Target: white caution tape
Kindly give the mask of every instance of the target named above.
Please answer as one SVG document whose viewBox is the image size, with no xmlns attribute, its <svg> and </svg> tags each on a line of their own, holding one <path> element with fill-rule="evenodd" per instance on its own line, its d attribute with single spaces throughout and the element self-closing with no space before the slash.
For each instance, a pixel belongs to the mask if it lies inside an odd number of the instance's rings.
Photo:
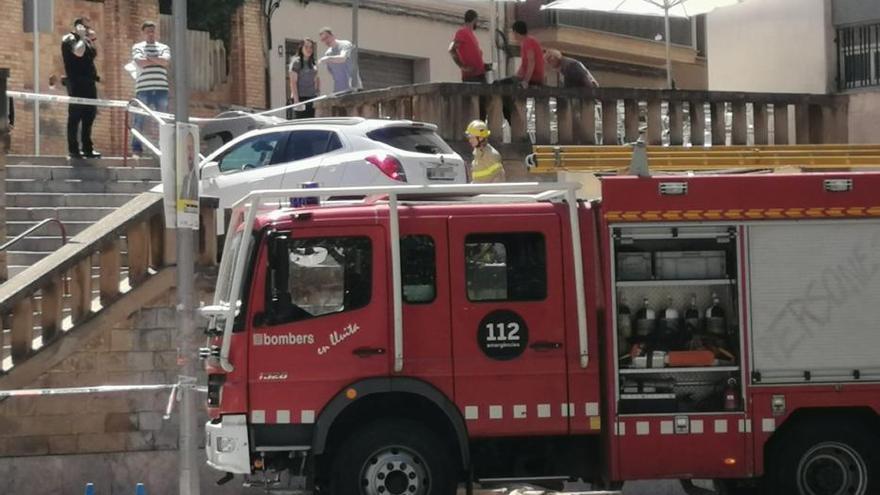
<svg viewBox="0 0 880 495">
<path fill-rule="evenodd" d="M 84 98 L 61 95 L 41 94 L 16 91 L 7 91 L 8 96 L 14 99 L 18 99 L 28 101 L 40 101 L 60 103 L 76 104 L 116 108 L 123 108 L 128 107 L 129 102 L 120 100 L 111 100 Z"/>
<path fill-rule="evenodd" d="M 85 387 L 52 388 L 36 389 L 8 390 L 4 391 L 0 390 L 0 399 L 12 397 L 22 397 L 45 396 L 109 393 L 136 391 L 148 391 L 172 389 L 181 386 L 193 389 L 202 392 L 208 392 L 206 387 L 194 386 L 189 380 L 176 384 L 134 385 L 109 385 Z"/>
<path fill-rule="evenodd" d="M 7 91 L 8 96 L 16 100 L 49 102 L 67 104 L 76 104 L 115 108 L 127 108 L 129 112 L 144 115 L 149 115 L 149 113 L 133 105 L 130 101 L 118 100 L 83 98 L 64 95 L 42 94 L 17 91 Z M 282 112 L 290 109 L 303 108 L 307 105 L 336 95 L 323 95 L 307 100 L 277 108 L 254 113 L 249 113 L 245 115 L 213 118 L 190 117 L 190 123 L 203 123 L 221 121 L 229 121 L 257 116 L 264 116 Z M 175 120 L 175 114 L 152 111 L 152 114 L 170 122 Z"/>
</svg>

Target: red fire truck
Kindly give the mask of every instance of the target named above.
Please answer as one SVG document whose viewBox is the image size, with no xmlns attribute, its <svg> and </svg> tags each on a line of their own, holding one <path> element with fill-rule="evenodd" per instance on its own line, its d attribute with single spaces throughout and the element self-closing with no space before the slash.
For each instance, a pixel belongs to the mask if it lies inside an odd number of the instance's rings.
<svg viewBox="0 0 880 495">
<path fill-rule="evenodd" d="M 577 200 L 576 185 L 538 183 L 449 186 L 410 186 L 255 192 L 241 202 L 228 232 L 214 304 L 201 310 L 209 318 L 207 454 L 210 466 L 227 473 L 252 476 L 286 470 L 309 479 L 314 490 L 339 494 L 452 494 L 460 483 L 526 479 L 542 485 L 579 478 L 606 487 L 637 479 L 715 480 L 726 493 L 755 492 L 758 479 L 769 494 L 880 494 L 880 173 L 613 176 L 601 180 L 601 200 Z M 364 197 L 364 201 L 266 210 L 270 206 L 304 197 Z"/>
</svg>

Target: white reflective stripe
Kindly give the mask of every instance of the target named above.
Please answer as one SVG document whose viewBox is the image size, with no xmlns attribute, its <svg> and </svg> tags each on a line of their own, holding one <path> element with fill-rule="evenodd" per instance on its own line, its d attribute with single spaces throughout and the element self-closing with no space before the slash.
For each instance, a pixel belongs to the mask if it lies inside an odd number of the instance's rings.
<svg viewBox="0 0 880 495">
<path fill-rule="evenodd" d="M 570 417 L 574 416 L 574 404 L 572 403 L 563 403 L 560 408 L 562 417 Z"/>
<path fill-rule="evenodd" d="M 587 402 L 585 405 L 586 416 L 590 417 L 599 415 L 599 404 L 595 402 Z"/>
<path fill-rule="evenodd" d="M 290 424 L 290 410 L 277 410 L 276 413 L 276 423 L 283 424 Z"/>
<path fill-rule="evenodd" d="M 771 432 L 775 431 L 776 427 L 776 422 L 774 418 L 763 418 L 762 421 L 762 432 Z"/>
<path fill-rule="evenodd" d="M 723 419 L 716 419 L 714 422 L 714 427 L 715 433 L 724 434 L 728 432 L 728 424 L 727 420 Z"/>
<path fill-rule="evenodd" d="M 674 425 L 673 421 L 661 421 L 660 429 L 662 435 L 669 435 L 674 434 Z"/>
<path fill-rule="evenodd" d="M 314 423 L 315 419 L 315 410 L 303 410 L 301 413 L 301 422 L 304 424 L 310 424 Z"/>
<path fill-rule="evenodd" d="M 622 422 L 617 422 L 616 425 L 616 432 L 615 430 L 616 435 L 621 436 L 625 436 L 626 432 L 626 424 Z"/>
<path fill-rule="evenodd" d="M 513 405 L 513 419 L 526 419 L 527 415 L 527 405 Z"/>
<path fill-rule="evenodd" d="M 479 419 L 479 410 L 478 406 L 465 406 L 465 420 L 475 420 Z"/>
<path fill-rule="evenodd" d="M 537 409 L 537 418 L 549 418 L 551 415 L 551 408 L 550 404 L 538 404 Z"/>
<path fill-rule="evenodd" d="M 747 418 L 745 419 L 740 419 L 738 423 L 738 429 L 740 433 L 751 433 L 752 430 L 751 425 L 751 419 Z"/>
<path fill-rule="evenodd" d="M 646 421 L 640 421 L 636 423 L 636 435 L 650 435 L 650 423 Z"/>
<path fill-rule="evenodd" d="M 690 420 L 690 434 L 702 434 L 704 431 L 704 424 L 703 420 Z"/>
<path fill-rule="evenodd" d="M 490 405 L 489 410 L 489 419 L 503 419 L 503 407 L 500 405 Z"/>
<path fill-rule="evenodd" d="M 253 410 L 251 414 L 251 422 L 254 424 L 265 424 L 265 410 Z"/>
</svg>

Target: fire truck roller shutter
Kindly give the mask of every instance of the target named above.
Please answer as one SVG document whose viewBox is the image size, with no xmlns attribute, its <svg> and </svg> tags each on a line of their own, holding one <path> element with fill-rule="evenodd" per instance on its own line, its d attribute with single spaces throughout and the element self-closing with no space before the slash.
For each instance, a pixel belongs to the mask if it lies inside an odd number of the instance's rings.
<svg viewBox="0 0 880 495">
<path fill-rule="evenodd" d="M 383 404 L 391 405 L 399 400 L 421 401 L 430 405 L 433 410 L 431 416 L 436 424 L 439 418 L 445 419 L 445 424 L 439 425 L 453 433 L 457 441 L 463 467 L 466 468 L 470 465 L 468 435 L 462 415 L 453 402 L 431 384 L 412 378 L 370 378 L 351 384 L 337 394 L 321 412 L 316 421 L 313 437 L 313 453 L 323 454 L 328 444 L 334 425 L 338 424 L 337 420 L 354 413 L 358 419 L 355 424 L 366 424 L 359 411 L 364 407 L 381 411 L 387 411 Z M 357 393 L 353 399 L 348 398 L 352 389 Z M 396 413 L 403 415 L 403 410 Z M 368 397 L 374 400 L 365 401 Z"/>
</svg>

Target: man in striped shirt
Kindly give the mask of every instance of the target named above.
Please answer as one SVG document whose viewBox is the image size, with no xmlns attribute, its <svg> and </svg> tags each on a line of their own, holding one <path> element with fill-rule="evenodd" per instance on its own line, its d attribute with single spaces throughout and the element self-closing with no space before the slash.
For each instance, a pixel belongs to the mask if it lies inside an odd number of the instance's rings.
<svg viewBox="0 0 880 495">
<path fill-rule="evenodd" d="M 168 67 L 171 59 L 171 54 L 168 46 L 157 41 L 156 24 L 151 21 L 145 21 L 142 25 L 142 32 L 145 40 L 132 46 L 132 58 L 138 69 L 135 89 L 136 93 L 136 98 L 155 111 L 162 112 L 167 111 L 169 99 Z M 145 117 L 141 115 L 134 115 L 134 126 L 139 132 L 143 132 Z M 140 155 L 142 151 L 142 144 L 134 137 L 131 142 L 134 155 Z"/>
</svg>

